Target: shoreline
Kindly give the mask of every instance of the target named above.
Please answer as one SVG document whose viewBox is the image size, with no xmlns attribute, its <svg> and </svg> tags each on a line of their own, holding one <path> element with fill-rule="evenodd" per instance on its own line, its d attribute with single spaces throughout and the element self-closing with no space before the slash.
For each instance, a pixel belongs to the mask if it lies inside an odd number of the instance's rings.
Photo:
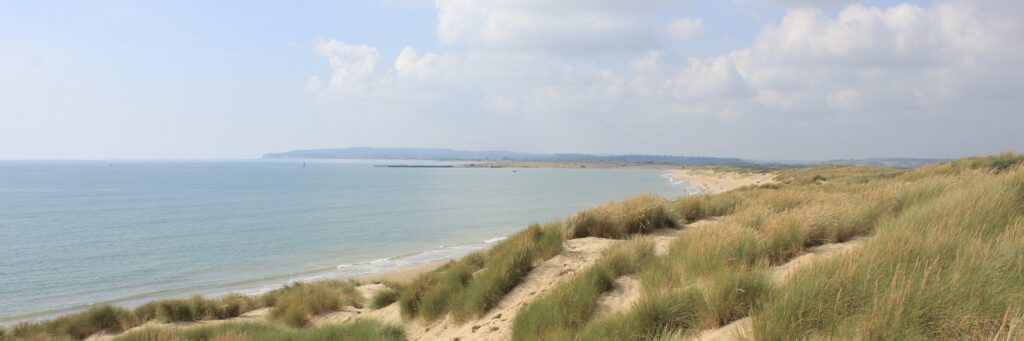
<svg viewBox="0 0 1024 341">
<path fill-rule="evenodd" d="M 464 257 L 464 255 L 454 258 L 434 261 L 424 264 L 415 265 L 410 267 L 374 274 L 355 277 L 351 280 L 362 282 L 393 282 L 401 284 L 405 284 L 410 282 L 420 275 L 434 270 L 451 261 Z"/>
<path fill-rule="evenodd" d="M 702 192 L 700 193 L 713 194 L 725 192 L 745 186 L 769 184 L 778 182 L 775 179 L 776 174 L 771 172 L 751 173 L 744 173 L 721 171 L 711 168 L 688 168 L 679 170 L 672 170 L 669 177 L 675 181 L 685 181 Z"/>
<path fill-rule="evenodd" d="M 763 183 L 774 174 L 768 173 L 759 174 L 749 173 L 745 174 L 717 171 L 712 168 L 687 168 L 679 166 L 644 164 L 623 164 L 619 165 L 601 164 L 582 164 L 590 168 L 597 169 L 617 168 L 630 169 L 647 169 L 664 171 L 663 177 L 677 185 L 687 186 L 700 192 L 685 191 L 681 196 L 703 193 L 714 193 L 745 185 Z M 297 282 L 314 282 L 324 280 L 353 280 L 365 283 L 388 281 L 399 283 L 407 283 L 424 273 L 429 272 L 453 260 L 459 259 L 470 253 L 487 250 L 494 245 L 488 239 L 483 247 L 442 258 L 390 269 L 377 273 L 317 278 L 294 278 L 280 282 L 279 284 L 262 288 L 235 289 L 202 295 L 213 298 L 234 294 L 254 296 Z M 30 313 L 28 319 L 15 317 L 11 320 L 0 323 L 3 326 L 12 326 L 22 322 L 32 322 L 43 321 L 74 313 L 82 309 L 75 309 L 75 311 L 64 311 L 53 313 L 42 312 Z M 513 167 L 510 162 L 506 167 L 543 168 L 576 168 L 581 164 L 563 164 L 541 163 L 526 164 L 516 163 Z M 139 304 L 110 303 L 118 306 L 133 308 Z M 181 297 L 158 297 L 147 301 L 153 301 L 186 297 L 182 295 Z M 88 305 L 90 306 L 106 304 L 101 302 Z M 684 181 L 688 184 L 679 184 L 678 181 Z M 503 237 L 496 237 L 495 242 Z M 192 294 L 203 294 L 198 291 Z"/>
</svg>

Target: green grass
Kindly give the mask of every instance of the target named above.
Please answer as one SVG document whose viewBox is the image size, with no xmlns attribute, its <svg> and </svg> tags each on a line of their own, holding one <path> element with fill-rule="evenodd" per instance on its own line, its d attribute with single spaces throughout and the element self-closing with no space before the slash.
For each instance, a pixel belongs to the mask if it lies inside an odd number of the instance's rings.
<svg viewBox="0 0 1024 341">
<path fill-rule="evenodd" d="M 357 283 L 346 281 L 323 281 L 319 282 L 305 283 L 300 282 L 270 292 L 260 297 L 266 306 L 272 307 L 271 318 L 276 321 L 295 327 L 301 327 L 307 325 L 314 316 L 339 310 L 342 306 L 362 307 L 364 299 L 355 289 Z"/>
<path fill-rule="evenodd" d="M 1010 339 L 1024 337 L 1020 330 L 1020 312 L 1024 307 L 1024 202 L 1024 170 L 1005 166 L 1002 156 L 991 160 L 969 160 L 913 171 L 912 177 L 923 183 L 916 193 L 907 193 L 903 199 L 913 201 L 924 196 L 932 199 L 905 207 L 901 214 L 880 224 L 877 235 L 859 252 L 830 261 L 803 272 L 796 280 L 780 288 L 754 312 L 757 338 L 770 340 L 816 337 L 848 337 L 874 339 L 985 339 L 1016 330 L 1016 336 L 1001 335 Z"/>
<path fill-rule="evenodd" d="M 684 197 L 674 201 L 669 205 L 669 209 L 682 223 L 686 224 L 711 217 L 721 216 L 733 213 L 739 203 L 737 196 L 730 194 L 709 195 L 703 194 L 699 194 Z"/>
<path fill-rule="evenodd" d="M 60 339 L 79 340 L 101 331 L 116 333 L 149 321 L 168 323 L 221 320 L 237 317 L 247 312 L 265 307 L 272 307 L 271 316 L 274 321 L 296 327 L 304 326 L 317 315 L 338 310 L 344 306 L 362 307 L 364 299 L 355 289 L 357 283 L 348 281 L 322 281 L 309 283 L 297 283 L 256 297 L 234 294 L 213 299 L 195 295 L 188 299 L 157 300 L 144 304 L 132 310 L 109 306 L 101 306 L 82 312 L 60 317 L 53 320 L 34 323 L 22 323 L 3 335 L 4 339 Z"/>
<path fill-rule="evenodd" d="M 472 278 L 473 274 L 484 266 L 485 256 L 480 253 L 474 253 L 456 261 L 451 261 L 438 269 L 421 275 L 399 292 L 399 304 L 403 315 L 409 318 L 419 316 L 429 320 L 435 319 L 447 312 L 449 299 L 465 288 Z"/>
<path fill-rule="evenodd" d="M 134 314 L 142 321 L 156 320 L 162 322 L 185 322 L 233 318 L 259 307 L 258 302 L 252 297 L 235 294 L 216 299 L 210 299 L 197 295 L 189 299 L 153 301 L 138 307 L 134 310 Z"/>
<path fill-rule="evenodd" d="M 632 309 L 627 312 L 592 321 L 577 335 L 572 339 L 587 340 L 645 340 L 656 339 L 663 335 L 692 329 L 699 325 L 700 317 L 699 312 L 705 303 L 700 291 L 692 288 L 684 288 L 676 290 L 666 291 L 650 294 L 644 294 Z"/>
<path fill-rule="evenodd" d="M 360 320 L 350 323 L 338 325 L 327 325 L 314 328 L 298 329 L 263 323 L 248 322 L 244 323 L 225 323 L 216 325 L 187 328 L 176 328 L 172 329 L 151 327 L 127 333 L 114 339 L 118 341 L 255 341 L 259 340 L 278 341 L 328 341 L 335 340 L 372 341 L 405 340 L 404 332 L 400 327 L 381 324 L 372 320 Z"/>
<path fill-rule="evenodd" d="M 566 224 L 566 230 L 568 238 L 598 237 L 623 239 L 635 234 L 647 233 L 659 228 L 670 227 L 675 227 L 676 223 L 665 206 L 665 199 L 650 194 L 621 201 L 609 203 L 599 207 L 587 210 L 581 211 L 569 218 Z"/>
<path fill-rule="evenodd" d="M 450 311 L 457 318 L 462 320 L 481 316 L 496 305 L 506 293 L 516 286 L 537 263 L 557 255 L 561 250 L 564 229 L 562 223 L 553 223 L 545 226 L 535 224 L 524 230 L 511 236 L 485 253 L 478 253 L 450 263 L 437 270 L 422 275 L 401 290 L 399 301 L 404 316 L 409 317 L 419 316 L 427 320 L 433 320 L 441 317 Z"/>
<path fill-rule="evenodd" d="M 758 339 L 779 340 L 815 338 L 838 339 L 937 339 L 1020 338 L 1024 305 L 1024 186 L 1024 172 L 1020 168 L 1021 156 L 1003 155 L 990 158 L 974 158 L 910 171 L 858 166 L 829 166 L 781 171 L 779 185 L 750 187 L 722 194 L 682 198 L 667 205 L 683 223 L 720 215 L 715 223 L 684 229 L 664 257 L 659 257 L 640 270 L 643 298 L 631 310 L 587 323 L 580 333 L 552 333 L 554 339 L 644 339 L 692 334 L 753 315 Z M 871 235 L 864 249 L 802 270 L 793 281 L 775 287 L 763 274 L 769 267 L 786 263 L 812 246 L 849 240 Z"/>
<path fill-rule="evenodd" d="M 386 289 L 375 293 L 372 299 L 371 308 L 378 309 L 386 307 L 392 304 L 398 300 L 399 296 L 399 291 L 391 289 Z"/>
<path fill-rule="evenodd" d="M 83 312 L 64 316 L 52 320 L 35 323 L 22 323 L 15 326 L 10 330 L 0 335 L 5 340 L 82 340 L 95 333 L 104 332 L 118 333 L 140 324 L 139 320 L 128 309 L 106 305 L 92 308 Z"/>
<path fill-rule="evenodd" d="M 594 265 L 569 280 L 559 285 L 546 294 L 532 302 L 516 316 L 513 327 L 513 340 L 522 340 L 561 339 L 578 331 L 590 318 L 601 294 L 613 289 L 615 281 L 618 277 L 638 271 L 654 255 L 654 244 L 648 239 L 634 239 L 616 247 Z"/>
</svg>

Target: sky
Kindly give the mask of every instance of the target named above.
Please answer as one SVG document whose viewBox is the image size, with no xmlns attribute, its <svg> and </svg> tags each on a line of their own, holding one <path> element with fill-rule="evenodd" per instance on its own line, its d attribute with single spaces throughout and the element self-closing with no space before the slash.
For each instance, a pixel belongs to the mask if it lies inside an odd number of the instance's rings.
<svg viewBox="0 0 1024 341">
<path fill-rule="evenodd" d="M 1024 2 L 1013 0 L 898 1 L 790 0 L 534 0 L 154 1 L 101 0 L 93 1 L 0 1 L 0 159 L 209 159 L 258 158 L 264 153 L 300 149 L 356 146 L 444 148 L 559 153 L 652 154 L 734 157 L 765 160 L 815 160 L 882 157 L 958 157 L 1024 149 Z"/>
</svg>

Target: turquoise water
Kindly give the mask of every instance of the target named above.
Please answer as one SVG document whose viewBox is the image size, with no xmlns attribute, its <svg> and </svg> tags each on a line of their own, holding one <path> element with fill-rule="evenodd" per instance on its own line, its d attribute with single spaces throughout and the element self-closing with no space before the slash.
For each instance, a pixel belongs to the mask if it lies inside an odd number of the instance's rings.
<svg viewBox="0 0 1024 341">
<path fill-rule="evenodd" d="M 411 163 L 388 161 L 293 161 L 256 160 L 212 162 L 27 162 L 0 161 L 0 324 L 53 316 L 104 302 L 131 306 L 157 298 L 182 297 L 197 293 L 216 295 L 231 292 L 253 293 L 268 290 L 290 281 L 326 278 L 346 278 L 398 269 L 479 250 L 530 223 L 561 219 L 579 209 L 647 192 L 674 198 L 692 189 L 664 178 L 666 171 L 627 169 L 559 169 L 373 168 L 373 163 Z"/>
</svg>

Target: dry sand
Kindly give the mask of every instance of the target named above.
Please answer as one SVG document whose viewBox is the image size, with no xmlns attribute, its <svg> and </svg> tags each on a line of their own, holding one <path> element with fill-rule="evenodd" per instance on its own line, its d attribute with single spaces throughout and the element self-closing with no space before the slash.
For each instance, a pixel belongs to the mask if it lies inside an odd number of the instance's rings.
<svg viewBox="0 0 1024 341">
<path fill-rule="evenodd" d="M 449 316 L 437 322 L 427 323 L 416 321 L 406 324 L 406 332 L 410 340 L 505 340 L 511 339 L 511 328 L 514 318 L 521 309 L 534 299 L 545 293 L 563 281 L 571 278 L 573 274 L 586 268 L 602 257 L 603 253 L 622 241 L 589 237 L 565 241 L 562 253 L 536 266 L 521 283 L 506 295 L 502 299 L 493 309 L 477 320 L 458 323 Z"/>
<path fill-rule="evenodd" d="M 778 174 L 770 173 L 746 173 L 720 172 L 713 169 L 705 168 L 693 168 L 691 169 L 675 170 L 670 175 L 673 180 L 680 181 L 685 181 L 705 193 L 719 193 L 728 191 L 745 186 L 765 184 L 776 182 L 775 178 Z"/>
</svg>

